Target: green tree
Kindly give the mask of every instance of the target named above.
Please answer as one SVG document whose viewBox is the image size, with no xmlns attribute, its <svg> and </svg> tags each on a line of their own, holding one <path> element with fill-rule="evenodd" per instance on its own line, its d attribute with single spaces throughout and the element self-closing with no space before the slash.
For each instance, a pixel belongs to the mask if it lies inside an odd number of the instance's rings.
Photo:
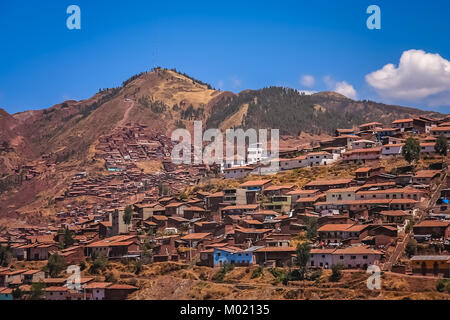
<svg viewBox="0 0 450 320">
<path fill-rule="evenodd" d="M 306 224 L 307 229 L 306 230 L 306 235 L 309 240 L 311 240 L 316 237 L 317 237 L 318 222 L 316 218 L 313 218 L 307 217 Z"/>
<path fill-rule="evenodd" d="M 54 278 L 58 276 L 63 270 L 65 270 L 67 265 L 65 260 L 63 256 L 62 256 L 57 253 L 55 253 L 49 257 L 47 265 L 44 268 L 49 274 L 52 278 Z"/>
<path fill-rule="evenodd" d="M 99 254 L 94 260 L 90 268 L 89 269 L 89 273 L 93 274 L 97 274 L 99 271 L 103 271 L 105 270 L 108 263 L 107 257 L 103 254 Z"/>
<path fill-rule="evenodd" d="M 11 261 L 12 255 L 12 250 L 9 244 L 6 246 L 0 246 L 0 266 L 5 267 L 7 267 Z"/>
<path fill-rule="evenodd" d="M 407 253 L 408 257 L 410 257 L 416 254 L 417 252 L 417 243 L 415 239 L 409 239 L 409 240 L 405 248 L 405 252 Z"/>
<path fill-rule="evenodd" d="M 408 137 L 406 140 L 404 145 L 402 149 L 402 154 L 406 161 L 409 163 L 417 162 L 419 160 L 420 154 L 420 144 L 419 140 L 414 138 L 415 137 Z"/>
<path fill-rule="evenodd" d="M 342 277 L 342 269 L 344 269 L 344 265 L 340 263 L 332 265 L 332 273 L 330 277 L 330 281 L 334 281 L 333 282 L 339 281 Z"/>
<path fill-rule="evenodd" d="M 437 139 L 434 148 L 437 154 L 438 154 L 444 157 L 447 156 L 448 148 L 448 141 L 445 135 L 441 134 Z"/>
<path fill-rule="evenodd" d="M 123 220 L 126 225 L 129 225 L 131 222 L 133 214 L 133 210 L 131 205 L 127 205 L 129 206 L 126 206 L 123 217 Z"/>
<path fill-rule="evenodd" d="M 296 255 L 295 264 L 299 267 L 300 279 L 304 279 L 307 269 L 307 265 L 308 261 L 309 261 L 311 248 L 309 243 L 308 242 L 299 243 L 296 249 Z"/>
<path fill-rule="evenodd" d="M 18 300 L 22 298 L 23 294 L 22 290 L 18 287 L 14 289 L 12 293 L 13 297 L 14 300 Z"/>
<path fill-rule="evenodd" d="M 43 298 L 44 292 L 44 288 L 46 287 L 45 283 L 41 280 L 41 281 L 32 284 L 31 289 L 31 299 L 34 300 L 39 300 Z"/>
<path fill-rule="evenodd" d="M 75 242 L 73 235 L 75 233 L 67 228 L 65 230 L 64 228 L 63 235 L 62 244 L 63 248 L 67 248 L 72 246 Z"/>
</svg>

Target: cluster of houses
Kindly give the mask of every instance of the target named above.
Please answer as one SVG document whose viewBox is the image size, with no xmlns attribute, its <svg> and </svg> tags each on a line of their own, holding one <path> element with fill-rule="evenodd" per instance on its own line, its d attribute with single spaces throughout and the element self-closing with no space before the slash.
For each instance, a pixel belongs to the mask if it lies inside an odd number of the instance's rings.
<svg viewBox="0 0 450 320">
<path fill-rule="evenodd" d="M 180 193 L 183 187 L 195 184 L 210 168 L 194 166 L 180 168 L 167 163 L 162 174 L 145 174 L 135 167 L 136 162 L 163 157 L 170 151 L 169 140 L 160 136 L 147 136 L 143 127 L 128 126 L 109 136 L 101 137 L 99 149 L 109 171 L 108 175 L 92 178 L 85 172 L 76 173 L 69 189 L 56 200 L 60 201 L 83 196 L 98 199 L 97 203 L 66 207 L 57 214 L 52 224 L 40 227 L 19 225 L 0 232 L 0 245 L 10 246 L 13 258 L 24 261 L 45 261 L 56 252 L 64 258 L 68 265 L 78 265 L 83 261 L 94 259 L 101 255 L 112 261 L 140 260 L 146 263 L 174 261 L 195 263 L 202 266 L 219 267 L 229 263 L 238 266 L 260 265 L 268 267 L 280 267 L 294 265 L 297 239 L 300 233 L 310 234 L 311 250 L 308 264 L 309 268 L 330 268 L 338 263 L 349 269 L 362 269 L 374 264 L 383 267 L 389 261 L 398 244 L 410 236 L 422 244 L 440 244 L 440 253 L 416 255 L 410 259 L 410 270 L 414 273 L 450 276 L 450 200 L 450 183 L 446 179 L 446 164 L 398 173 L 387 172 L 379 161 L 386 156 L 395 156 L 391 148 L 401 147 L 406 135 L 413 134 L 421 139 L 424 153 L 434 153 L 426 144 L 433 144 L 437 132 L 446 134 L 447 122 L 422 118 L 415 119 L 399 119 L 389 129 L 376 122 L 361 125 L 358 129 L 338 129 L 334 139 L 321 142 L 320 150 L 311 150 L 299 156 L 297 147 L 282 152 L 284 159 L 277 159 L 282 170 L 339 163 L 357 162 L 359 166 L 352 176 L 313 180 L 299 188 L 294 184 L 279 184 L 269 176 L 241 180 L 238 186 L 231 188 L 220 188 L 218 192 L 197 191 L 192 197 L 182 197 Z M 123 299 L 137 288 L 125 284 L 96 282 L 89 278 L 83 278 L 82 289 L 74 290 L 66 284 L 66 278 L 51 279 L 45 272 L 37 270 L 17 270 L 6 268 L 0 270 L 0 299 L 10 299 L 13 289 L 18 287 L 25 292 L 33 282 L 42 281 L 46 284 L 45 293 L 47 299 Z M 262 160 L 259 146 L 251 146 L 250 164 L 234 161 L 223 170 L 226 178 L 242 178 L 255 171 Z M 59 244 L 64 236 L 63 230 L 72 231 L 74 243 L 63 250 Z M 131 219 L 125 218 L 131 206 Z"/>
<path fill-rule="evenodd" d="M 447 118 L 439 119 L 431 119 L 424 117 L 399 119 L 392 122 L 391 127 L 384 127 L 380 122 L 372 122 L 363 124 L 354 129 L 337 129 L 334 138 L 321 141 L 318 147 L 302 147 L 294 146 L 285 150 L 280 150 L 279 154 L 280 158 L 270 160 L 270 150 L 265 150 L 260 143 L 248 146 L 247 159 L 240 157 L 235 157 L 226 162 L 222 169 L 226 178 L 241 178 L 250 175 L 260 175 L 264 160 L 275 162 L 279 170 L 288 170 L 307 167 L 331 165 L 339 160 L 345 163 L 366 164 L 401 156 L 406 135 L 412 134 L 417 136 L 420 142 L 420 152 L 422 156 L 431 156 L 435 154 L 435 143 L 440 134 L 450 139 L 450 123 Z"/>
</svg>

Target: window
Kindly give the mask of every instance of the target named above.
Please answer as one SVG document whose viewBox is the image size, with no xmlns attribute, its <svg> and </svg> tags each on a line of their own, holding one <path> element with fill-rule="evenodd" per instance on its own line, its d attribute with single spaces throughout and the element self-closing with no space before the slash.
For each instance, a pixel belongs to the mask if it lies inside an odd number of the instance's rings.
<svg viewBox="0 0 450 320">
<path fill-rule="evenodd" d="M 344 256 L 340 256 L 340 260 L 344 260 Z"/>
<path fill-rule="evenodd" d="M 356 256 L 351 256 L 351 260 L 355 260 L 356 258 Z"/>
<path fill-rule="evenodd" d="M 363 256 L 363 259 L 366 260 L 368 259 L 368 256 Z"/>
</svg>

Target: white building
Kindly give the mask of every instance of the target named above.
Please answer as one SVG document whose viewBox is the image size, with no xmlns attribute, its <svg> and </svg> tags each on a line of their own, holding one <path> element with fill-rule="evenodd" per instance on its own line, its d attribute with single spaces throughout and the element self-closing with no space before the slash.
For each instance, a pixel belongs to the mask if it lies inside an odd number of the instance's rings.
<svg viewBox="0 0 450 320">
<path fill-rule="evenodd" d="M 402 148 L 404 144 L 387 144 L 382 146 L 382 157 L 386 157 L 397 156 L 402 154 Z"/>
<path fill-rule="evenodd" d="M 257 143 L 253 144 L 250 144 L 249 148 L 248 146 L 247 164 L 254 164 L 268 159 L 269 155 L 267 150 L 264 150 L 263 145 L 262 143 Z"/>
</svg>

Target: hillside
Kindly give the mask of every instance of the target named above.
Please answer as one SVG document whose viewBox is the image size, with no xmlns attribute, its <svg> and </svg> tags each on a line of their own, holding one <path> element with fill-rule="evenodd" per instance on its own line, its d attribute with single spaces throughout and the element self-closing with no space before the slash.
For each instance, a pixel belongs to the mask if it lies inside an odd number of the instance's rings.
<svg viewBox="0 0 450 320">
<path fill-rule="evenodd" d="M 224 129 L 237 127 L 252 128 L 279 128 L 282 138 L 281 145 L 286 142 L 307 143 L 332 135 L 336 128 L 348 128 L 362 123 L 376 120 L 388 124 L 396 118 L 424 115 L 431 117 L 440 116 L 436 113 L 396 106 L 391 106 L 369 101 L 354 101 L 336 93 L 324 92 L 312 95 L 301 94 L 295 89 L 273 87 L 256 90 L 245 90 L 238 94 L 214 90 L 210 85 L 174 70 L 156 68 L 151 71 L 138 74 L 125 81 L 120 87 L 101 90 L 91 98 L 80 101 L 66 101 L 44 110 L 27 111 L 11 115 L 0 109 L 0 146 L 6 145 L 0 151 L 0 200 L 3 211 L 2 215 L 32 212 L 47 215 L 56 210 L 52 205 L 55 195 L 68 187 L 74 174 L 79 171 L 86 171 L 95 176 L 105 174 L 104 164 L 93 159 L 100 137 L 119 131 L 127 124 L 139 124 L 168 137 L 174 129 L 181 127 L 192 129 L 194 120 L 201 120 L 209 127 Z M 30 165 L 38 170 L 31 172 L 20 168 L 24 165 Z M 161 158 L 159 163 L 152 163 L 151 168 L 161 168 Z"/>
<path fill-rule="evenodd" d="M 280 134 L 297 136 L 303 132 L 314 134 L 332 134 L 336 128 L 350 128 L 356 125 L 376 120 L 388 125 L 395 119 L 422 115 L 432 117 L 440 115 L 435 112 L 428 112 L 417 109 L 404 107 L 387 105 L 370 101 L 354 101 L 336 93 L 324 92 L 311 95 L 305 95 L 291 88 L 270 87 L 259 90 L 246 90 L 237 95 L 226 97 L 214 105 L 211 116 L 208 120 L 208 127 L 218 127 L 222 122 L 227 122 L 235 127 L 254 128 L 280 128 Z"/>
<path fill-rule="evenodd" d="M 175 71 L 158 68 L 150 72 L 137 75 L 124 82 L 121 87 L 103 90 L 88 100 L 80 101 L 67 101 L 45 110 L 23 112 L 13 116 L 20 121 L 22 127 L 41 154 L 55 152 L 63 154 L 65 158 L 81 154 L 89 148 L 100 136 L 109 132 L 115 128 L 130 122 L 143 124 L 166 133 L 170 131 L 178 124 L 194 119 L 203 119 L 208 116 L 210 107 L 209 102 L 222 93 L 211 89 L 207 86 Z"/>
</svg>

